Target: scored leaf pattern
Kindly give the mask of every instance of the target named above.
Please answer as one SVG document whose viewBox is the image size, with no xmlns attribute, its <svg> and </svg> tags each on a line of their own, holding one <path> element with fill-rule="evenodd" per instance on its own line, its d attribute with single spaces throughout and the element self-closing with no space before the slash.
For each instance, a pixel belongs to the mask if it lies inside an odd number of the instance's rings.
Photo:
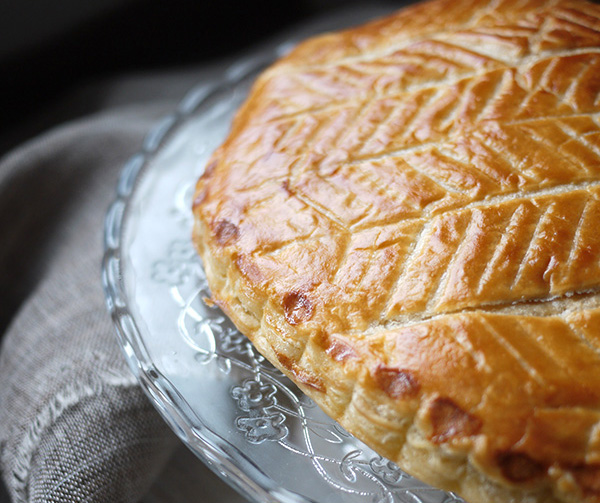
<svg viewBox="0 0 600 503">
<path fill-rule="evenodd" d="M 236 209 L 242 228 L 260 227 L 269 214 L 282 211 L 282 204 L 293 209 L 269 232 L 239 245 L 240 251 L 268 270 L 280 269 L 286 289 L 312 273 L 297 262 L 297 238 L 307 249 L 331 246 L 324 237 L 333 232 L 339 237 L 334 255 L 343 257 L 325 264 L 332 282 L 343 294 L 353 289 L 361 302 L 374 291 L 367 279 L 383 266 L 377 257 L 383 253 L 396 265 L 389 272 L 395 285 L 377 318 L 386 322 L 411 311 L 432 314 L 523 299 L 540 299 L 595 287 L 599 284 L 600 249 L 594 248 L 594 257 L 582 258 L 580 247 L 588 247 L 600 173 L 600 42 L 598 9 L 588 6 L 574 9 L 569 2 L 551 2 L 541 8 L 539 2 L 525 2 L 518 18 L 506 18 L 486 8 L 465 25 L 371 55 L 357 55 L 304 68 L 286 66 L 265 76 L 258 92 L 269 100 L 253 97 L 258 109 L 265 103 L 269 113 L 253 114 L 239 134 L 232 136 L 222 155 L 235 155 L 237 168 L 226 190 L 236 191 Z M 554 271 L 558 258 L 535 253 L 554 234 L 572 241 L 570 259 Z M 367 244 L 374 229 L 387 234 L 390 226 L 402 230 L 403 237 L 388 244 L 393 250 Z M 455 250 L 443 250 L 432 231 L 454 236 Z M 572 30 L 574 43 L 565 48 L 559 31 Z M 347 267 L 362 271 L 359 276 L 339 273 Z M 480 237 L 495 229 L 505 229 L 504 237 L 494 231 L 482 242 Z M 302 229 L 293 229 L 303 219 Z"/>
</svg>

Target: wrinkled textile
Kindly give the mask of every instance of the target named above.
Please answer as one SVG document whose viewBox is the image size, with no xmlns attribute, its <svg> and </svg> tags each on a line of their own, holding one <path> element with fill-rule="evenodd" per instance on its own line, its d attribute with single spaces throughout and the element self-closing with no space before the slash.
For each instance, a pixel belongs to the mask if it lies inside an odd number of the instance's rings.
<svg viewBox="0 0 600 503">
<path fill-rule="evenodd" d="M 87 501 L 134 502 L 143 497 L 152 503 L 196 500 L 200 482 L 214 489 L 203 492 L 203 501 L 242 500 L 181 447 L 179 443 L 139 387 L 128 368 L 116 341 L 115 331 L 105 307 L 100 278 L 103 220 L 115 193 L 116 182 L 124 162 L 140 148 L 143 138 L 157 120 L 174 108 L 186 89 L 204 76 L 195 72 L 160 78 L 131 79 L 90 88 L 63 106 L 77 108 L 77 116 L 12 150 L 0 160 L 0 282 L 0 326 L 3 332 L 0 360 L 0 460 L 3 479 L 13 502 L 48 502 Z M 158 476 L 168 459 L 172 459 L 162 476 Z"/>
</svg>

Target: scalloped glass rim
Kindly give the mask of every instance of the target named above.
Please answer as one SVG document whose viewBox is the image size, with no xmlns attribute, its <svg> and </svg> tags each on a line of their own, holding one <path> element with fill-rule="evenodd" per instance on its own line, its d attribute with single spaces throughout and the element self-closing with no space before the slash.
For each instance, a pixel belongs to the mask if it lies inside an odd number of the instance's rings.
<svg viewBox="0 0 600 503">
<path fill-rule="evenodd" d="M 226 132 L 231 117 L 258 72 L 289 49 L 293 43 L 286 41 L 247 57 L 228 69 L 221 80 L 211 85 L 202 84 L 190 90 L 173 113 L 160 121 L 147 135 L 140 150 L 125 165 L 117 187 L 117 195 L 106 216 L 102 276 L 107 306 L 116 328 L 118 339 L 131 369 L 157 409 L 182 441 L 226 482 L 256 502 L 313 503 L 356 501 L 423 503 L 457 503 L 463 501 L 455 495 L 430 488 L 400 471 L 394 464 L 378 456 L 339 427 L 262 358 L 216 309 L 201 301 L 208 292 L 201 267 L 185 233 L 191 227 L 190 196 L 207 156 Z M 314 31 L 341 26 L 383 13 L 379 9 L 317 23 L 301 34 L 302 38 Z M 199 397 L 188 385 L 206 380 L 210 382 Z M 173 200 L 160 206 L 162 187 Z M 214 391 L 208 409 L 201 398 L 209 395 Z M 194 145 L 199 132 L 209 139 Z M 187 161 L 195 167 L 187 172 L 180 172 Z M 300 483 L 296 481 L 298 470 L 303 470 Z M 179 169 L 179 178 L 170 176 Z"/>
</svg>

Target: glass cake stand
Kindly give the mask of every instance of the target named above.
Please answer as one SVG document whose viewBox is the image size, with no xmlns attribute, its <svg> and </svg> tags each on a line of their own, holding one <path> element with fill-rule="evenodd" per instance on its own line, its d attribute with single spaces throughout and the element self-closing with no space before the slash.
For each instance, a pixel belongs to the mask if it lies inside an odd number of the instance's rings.
<svg viewBox="0 0 600 503">
<path fill-rule="evenodd" d="M 402 472 L 395 464 L 378 455 L 341 428 L 260 355 L 219 309 L 204 302 L 210 295 L 201 264 L 191 244 L 191 199 L 195 184 L 211 152 L 225 138 L 232 117 L 258 73 L 294 44 L 290 40 L 267 47 L 231 67 L 217 83 L 202 84 L 191 90 L 172 114 L 166 117 L 147 135 L 141 150 L 126 163 L 117 188 L 117 196 L 106 217 L 103 280 L 108 308 L 116 327 L 119 340 L 132 371 L 164 419 L 191 450 L 225 480 L 255 502 L 314 503 L 456 503 L 464 501 L 455 495 L 434 489 Z M 372 9 L 327 20 L 300 31 L 294 41 L 320 30 L 352 24 L 383 12 Z"/>
</svg>

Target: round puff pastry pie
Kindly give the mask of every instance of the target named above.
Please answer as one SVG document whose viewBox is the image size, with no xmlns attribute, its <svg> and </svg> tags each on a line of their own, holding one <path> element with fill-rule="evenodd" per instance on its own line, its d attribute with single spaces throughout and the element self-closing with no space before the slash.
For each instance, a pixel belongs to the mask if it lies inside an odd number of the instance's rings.
<svg viewBox="0 0 600 503">
<path fill-rule="evenodd" d="M 345 428 L 412 474 L 432 484 L 457 492 L 471 503 L 516 502 L 526 503 L 600 502 L 600 6 L 581 0 L 432 0 L 361 27 L 308 40 L 264 72 L 235 118 L 229 137 L 214 154 L 198 184 L 194 202 L 194 241 L 204 261 L 214 300 L 258 349 Z"/>
</svg>

